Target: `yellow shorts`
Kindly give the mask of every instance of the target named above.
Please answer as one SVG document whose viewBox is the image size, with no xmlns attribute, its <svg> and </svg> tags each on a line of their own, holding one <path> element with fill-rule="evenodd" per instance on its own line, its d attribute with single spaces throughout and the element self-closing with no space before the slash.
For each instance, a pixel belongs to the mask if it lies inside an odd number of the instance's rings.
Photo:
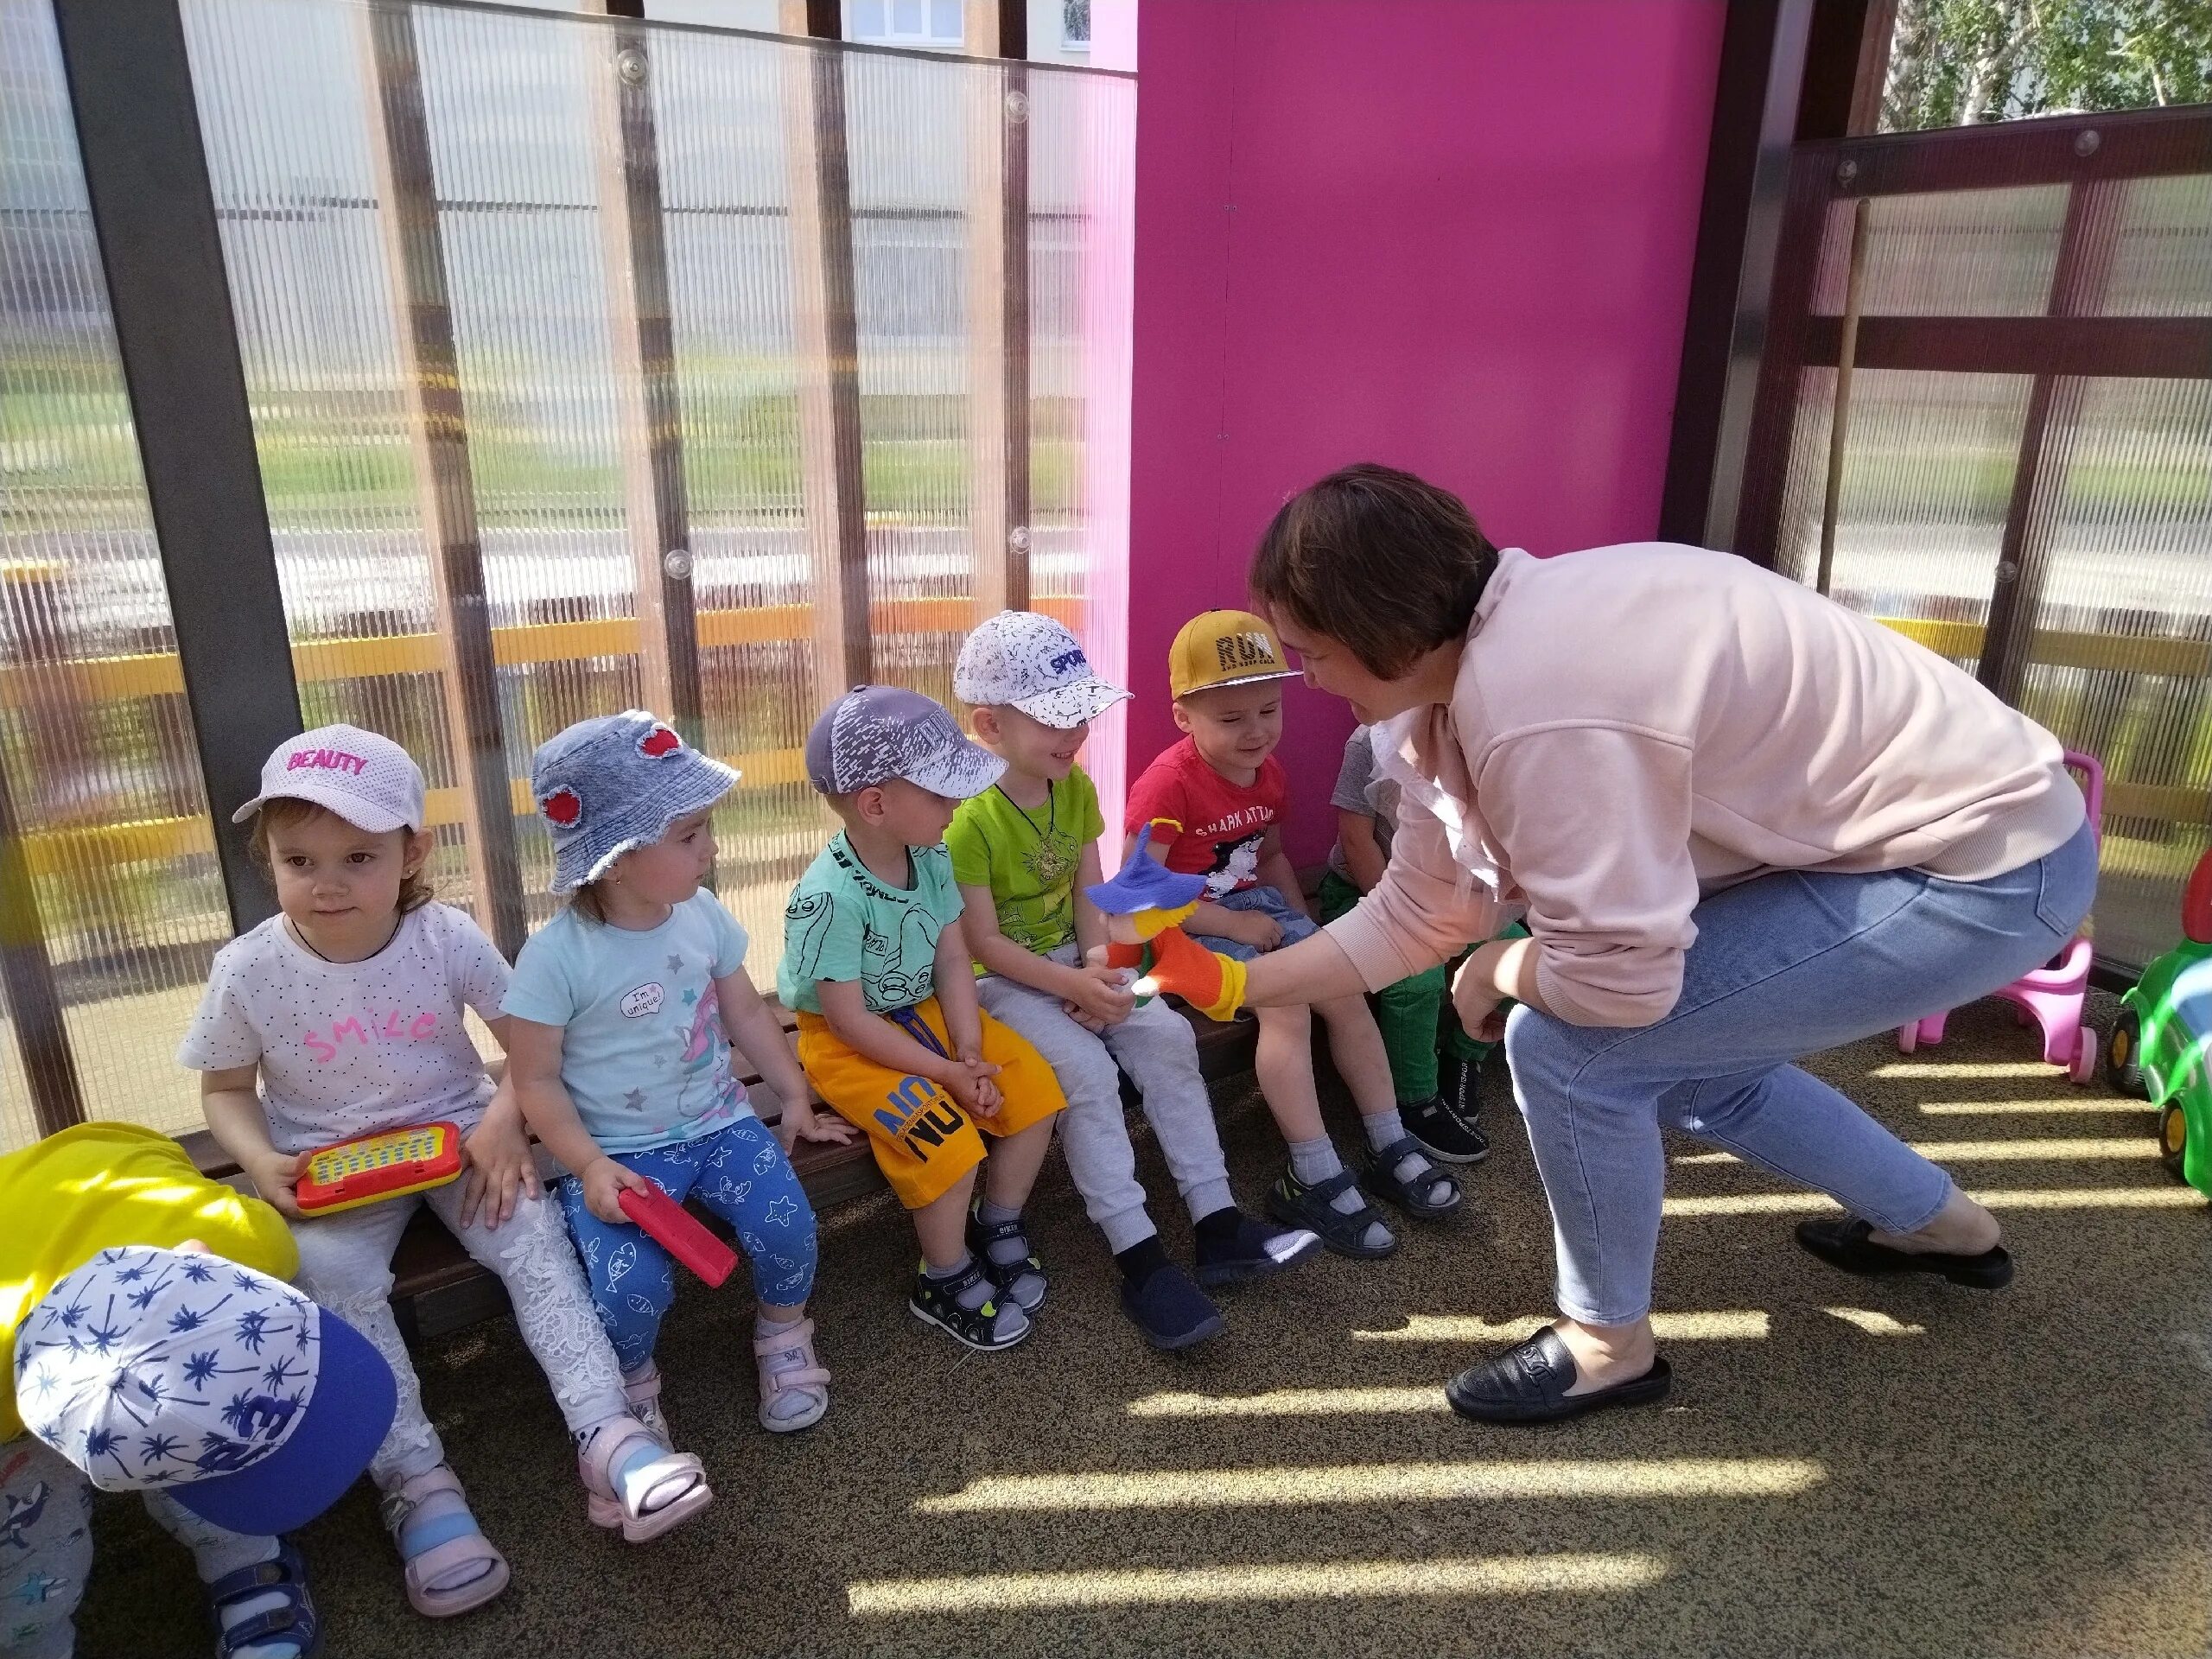
<svg viewBox="0 0 2212 1659">
<path fill-rule="evenodd" d="M 1000 1137 L 1016 1134 L 1065 1109 L 1065 1095 L 1051 1066 L 1026 1039 L 982 1014 L 981 1056 L 1001 1068 L 994 1080 L 1004 1099 L 995 1116 L 974 1119 L 949 1093 L 930 1079 L 900 1073 L 852 1050 L 819 1014 L 799 1011 L 798 1020 L 798 1056 L 809 1082 L 839 1115 L 867 1134 L 878 1166 L 905 1207 L 917 1211 L 942 1196 L 985 1158 L 980 1130 Z M 884 1015 L 927 1046 L 950 1052 L 944 1014 L 932 996 L 914 1007 Z"/>
</svg>

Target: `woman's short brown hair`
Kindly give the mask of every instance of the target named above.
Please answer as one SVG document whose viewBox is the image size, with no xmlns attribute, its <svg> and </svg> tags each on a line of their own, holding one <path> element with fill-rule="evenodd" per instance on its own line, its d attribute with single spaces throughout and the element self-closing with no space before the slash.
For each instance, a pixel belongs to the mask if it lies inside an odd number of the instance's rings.
<svg viewBox="0 0 2212 1659">
<path fill-rule="evenodd" d="M 1459 497 L 1402 470 L 1365 462 L 1340 469 L 1301 491 L 1281 507 L 1262 536 L 1251 568 L 1249 587 L 1260 603 L 1296 626 L 1341 643 L 1370 672 L 1388 680 L 1401 677 L 1422 654 L 1463 635 L 1497 560 L 1497 552 Z"/>
<path fill-rule="evenodd" d="M 327 813 L 330 810 L 313 803 L 280 796 L 265 802 L 256 815 L 249 838 L 249 851 L 255 862 L 264 870 L 272 870 L 273 861 L 269 842 L 271 830 L 304 822 L 317 813 Z M 426 874 L 420 870 L 404 877 L 398 896 L 399 912 L 404 916 L 432 901 L 435 893 Z"/>
</svg>

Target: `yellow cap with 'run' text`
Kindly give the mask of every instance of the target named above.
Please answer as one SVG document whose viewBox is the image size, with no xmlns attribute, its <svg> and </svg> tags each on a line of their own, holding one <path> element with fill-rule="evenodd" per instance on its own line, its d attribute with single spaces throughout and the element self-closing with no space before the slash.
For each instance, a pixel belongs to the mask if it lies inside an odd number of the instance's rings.
<svg viewBox="0 0 2212 1659">
<path fill-rule="evenodd" d="M 1284 653 L 1274 631 L 1263 618 L 1244 610 L 1222 609 L 1202 613 L 1184 626 L 1171 645 L 1169 671 L 1172 696 L 1179 699 L 1198 690 L 1234 684 L 1300 677 L 1300 671 L 1287 667 Z"/>
</svg>

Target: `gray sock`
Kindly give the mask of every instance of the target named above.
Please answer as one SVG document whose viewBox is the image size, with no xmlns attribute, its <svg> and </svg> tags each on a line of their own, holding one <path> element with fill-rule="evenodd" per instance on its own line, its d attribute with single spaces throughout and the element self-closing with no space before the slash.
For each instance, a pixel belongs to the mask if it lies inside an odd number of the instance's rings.
<svg viewBox="0 0 2212 1659">
<path fill-rule="evenodd" d="M 985 1277 L 979 1275 L 976 1281 L 956 1299 L 957 1305 L 970 1311 L 979 1307 L 995 1294 L 995 1287 Z M 957 1262 L 944 1270 L 926 1264 L 925 1270 L 928 1277 L 942 1285 L 956 1278 L 970 1266 L 973 1257 L 964 1249 Z"/>
<path fill-rule="evenodd" d="M 1289 1142 L 1288 1147 L 1294 1175 L 1301 1184 L 1311 1185 L 1327 1179 L 1342 1170 L 1343 1164 L 1332 1141 L 1325 1134 L 1312 1140 Z"/>
<path fill-rule="evenodd" d="M 1426 1156 L 1415 1150 L 1395 1161 L 1391 1173 L 1402 1183 L 1421 1192 L 1421 1196 L 1431 1203 L 1440 1201 L 1439 1188 L 1444 1178 Z M 1400 1109 L 1395 1108 L 1363 1117 L 1370 1147 L 1377 1153 L 1405 1138 L 1406 1134 Z"/>
<path fill-rule="evenodd" d="M 1288 1142 L 1294 1175 L 1302 1185 L 1313 1185 L 1340 1173 L 1344 1166 L 1326 1134 L 1312 1141 Z M 1365 1206 L 1367 1199 L 1356 1185 L 1348 1187 L 1331 1201 L 1332 1208 L 1349 1215 Z M 1362 1236 L 1363 1243 L 1370 1249 L 1380 1249 L 1389 1241 L 1391 1235 L 1380 1223 L 1370 1224 Z"/>
<path fill-rule="evenodd" d="M 1400 1109 L 1395 1107 L 1383 1111 L 1365 1115 L 1363 1120 L 1370 1147 L 1378 1151 L 1403 1138 L 1406 1134 Z"/>
</svg>

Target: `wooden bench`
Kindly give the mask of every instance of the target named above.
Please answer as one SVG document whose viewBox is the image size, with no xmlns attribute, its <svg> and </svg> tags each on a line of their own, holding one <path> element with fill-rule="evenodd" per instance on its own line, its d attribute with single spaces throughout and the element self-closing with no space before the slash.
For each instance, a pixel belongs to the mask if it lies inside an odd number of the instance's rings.
<svg viewBox="0 0 2212 1659">
<path fill-rule="evenodd" d="M 505 1289 L 493 1274 L 476 1264 L 426 1207 L 412 1218 L 394 1255 L 392 1303 L 401 1328 L 410 1342 L 442 1336 L 508 1311 Z M 817 1211 L 886 1188 L 864 1137 L 843 1145 L 800 1141 L 793 1152 L 794 1166 Z M 1210 1084 L 1249 1073 L 1252 1068 L 1255 1027 L 1249 1018 L 1226 1026 L 1187 1014 L 1197 1032 L 1203 1074 Z M 204 1129 L 181 1138 L 202 1173 L 251 1192 L 251 1183 Z M 780 1122 L 784 1105 L 773 1087 L 756 1074 L 742 1077 L 760 1120 L 770 1126 Z M 541 1147 L 537 1153 L 541 1176 L 550 1179 L 560 1168 Z M 781 1015 L 787 1040 L 795 1045 L 795 1017 L 786 1010 Z M 701 1218 L 727 1238 L 729 1230 L 719 1218 L 702 1212 Z"/>
</svg>

